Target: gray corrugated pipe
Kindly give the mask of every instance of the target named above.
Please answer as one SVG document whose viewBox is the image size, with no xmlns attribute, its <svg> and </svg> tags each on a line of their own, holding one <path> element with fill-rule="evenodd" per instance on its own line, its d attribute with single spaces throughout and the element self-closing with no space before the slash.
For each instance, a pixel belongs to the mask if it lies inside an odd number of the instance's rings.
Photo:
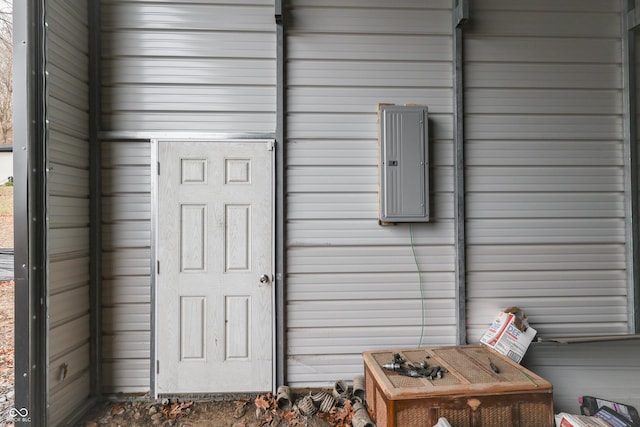
<svg viewBox="0 0 640 427">
<path fill-rule="evenodd" d="M 357 402 L 353 404 L 354 414 L 351 422 L 353 427 L 375 427 L 375 425 L 372 421 L 365 406 L 361 402 Z"/>
</svg>

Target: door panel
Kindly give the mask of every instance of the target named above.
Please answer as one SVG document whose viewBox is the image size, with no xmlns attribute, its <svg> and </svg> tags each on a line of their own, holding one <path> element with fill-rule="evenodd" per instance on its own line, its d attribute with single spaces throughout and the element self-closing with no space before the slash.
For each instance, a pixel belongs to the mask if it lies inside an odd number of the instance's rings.
<svg viewBox="0 0 640 427">
<path fill-rule="evenodd" d="M 157 326 L 158 360 L 157 384 L 159 393 L 198 393 L 263 391 L 271 389 L 272 383 L 272 202 L 272 144 L 268 142 L 226 142 L 160 141 L 159 145 L 158 222 Z"/>
</svg>

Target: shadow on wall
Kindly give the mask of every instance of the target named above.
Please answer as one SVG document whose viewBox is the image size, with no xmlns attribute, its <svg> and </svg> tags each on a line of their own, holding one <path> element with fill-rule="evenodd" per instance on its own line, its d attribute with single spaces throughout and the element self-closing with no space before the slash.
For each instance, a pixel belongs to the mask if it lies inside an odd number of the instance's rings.
<svg viewBox="0 0 640 427">
<path fill-rule="evenodd" d="M 555 412 L 580 413 L 579 396 L 592 396 L 623 403 L 640 408 L 640 340 L 640 336 L 634 339 L 615 341 L 563 344 L 555 343 L 532 343 L 521 364 L 551 382 L 553 386 Z"/>
</svg>

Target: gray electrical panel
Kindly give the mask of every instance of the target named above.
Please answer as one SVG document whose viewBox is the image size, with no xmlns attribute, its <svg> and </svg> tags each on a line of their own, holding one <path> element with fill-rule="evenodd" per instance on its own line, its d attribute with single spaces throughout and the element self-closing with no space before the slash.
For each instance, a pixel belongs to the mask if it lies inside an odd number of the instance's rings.
<svg viewBox="0 0 640 427">
<path fill-rule="evenodd" d="M 410 222 L 426 222 L 430 221 L 429 208 L 428 127 L 428 110 L 426 106 L 406 106 L 384 105 L 379 108 L 380 136 L 380 202 L 379 217 L 381 223 Z"/>
</svg>

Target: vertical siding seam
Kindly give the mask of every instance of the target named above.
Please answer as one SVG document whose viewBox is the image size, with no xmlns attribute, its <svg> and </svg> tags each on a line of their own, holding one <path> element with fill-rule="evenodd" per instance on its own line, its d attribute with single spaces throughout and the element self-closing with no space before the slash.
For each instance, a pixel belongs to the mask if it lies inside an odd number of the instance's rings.
<svg viewBox="0 0 640 427">
<path fill-rule="evenodd" d="M 637 115 L 637 84 L 636 48 L 637 50 L 636 35 L 638 31 L 635 21 L 632 25 L 626 19 L 629 14 L 636 12 L 635 1 L 627 0 L 621 0 L 626 4 L 621 15 L 622 40 L 623 74 L 623 106 L 625 127 L 624 137 L 625 187 L 625 212 L 627 275 L 628 291 L 629 333 L 638 333 L 640 324 L 640 283 L 638 270 L 640 261 L 639 236 L 640 228 L 638 224 L 639 214 L 638 173 L 638 139 L 636 119 Z"/>
<path fill-rule="evenodd" d="M 286 114 L 287 110 L 286 95 L 287 80 L 286 67 L 286 25 L 287 9 L 282 0 L 275 0 L 274 10 L 276 25 L 276 127 L 275 131 L 276 147 L 276 154 L 275 176 L 276 182 L 275 207 L 275 282 L 274 286 L 275 298 L 275 329 L 274 333 L 275 351 L 274 358 L 275 368 L 273 385 L 274 389 L 287 383 L 286 358 L 287 360 L 286 309 L 286 237 L 287 233 L 286 224 L 286 175 L 285 171 L 286 163 Z"/>
<path fill-rule="evenodd" d="M 91 285 L 90 292 L 91 315 L 90 323 L 91 338 L 90 345 L 90 388 L 93 396 L 101 396 L 103 392 L 102 387 L 102 299 L 103 287 L 101 270 L 102 272 L 102 185 L 101 158 L 102 148 L 97 136 L 100 129 L 101 105 L 100 89 L 101 75 L 101 63 L 100 59 L 101 45 L 101 10 L 100 1 L 91 1 L 89 5 L 89 86 L 89 118 L 90 194 L 91 240 L 90 281 Z"/>
<path fill-rule="evenodd" d="M 453 57 L 454 63 L 453 67 L 454 97 L 454 196 L 456 273 L 456 300 L 457 344 L 467 344 L 466 321 L 466 244 L 465 225 L 466 221 L 465 206 L 465 180 L 464 111 L 464 62 L 463 47 L 464 35 L 463 26 L 468 18 L 468 4 L 466 0 L 461 0 L 454 6 L 453 35 Z"/>
</svg>

